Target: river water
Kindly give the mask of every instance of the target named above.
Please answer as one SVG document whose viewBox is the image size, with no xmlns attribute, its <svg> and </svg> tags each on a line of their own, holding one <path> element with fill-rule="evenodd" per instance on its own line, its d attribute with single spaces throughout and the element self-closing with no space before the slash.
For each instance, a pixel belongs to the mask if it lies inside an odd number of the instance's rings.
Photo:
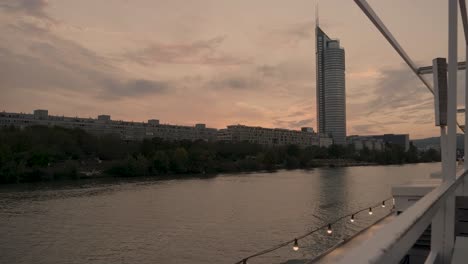
<svg viewBox="0 0 468 264">
<path fill-rule="evenodd" d="M 0 263 L 83 263 L 102 264 L 106 263 L 172 264 L 233 263 L 246 256 L 302 234 L 341 216 L 375 204 L 391 196 L 391 186 L 413 179 L 427 178 L 431 172 L 439 171 L 440 163 L 414 165 L 335 168 L 324 168 L 309 170 L 280 171 L 272 173 L 228 174 L 206 179 L 166 180 L 155 179 L 82 181 L 72 183 L 0 186 Z M 325 250 L 341 239 L 351 235 L 386 214 L 386 209 L 376 209 L 372 217 L 365 212 L 359 215 L 355 223 L 344 221 L 333 226 L 334 233 L 330 236 L 321 231 L 300 242 L 301 249 L 294 253 L 289 247 L 249 261 L 249 263 L 300 263 Z"/>
</svg>

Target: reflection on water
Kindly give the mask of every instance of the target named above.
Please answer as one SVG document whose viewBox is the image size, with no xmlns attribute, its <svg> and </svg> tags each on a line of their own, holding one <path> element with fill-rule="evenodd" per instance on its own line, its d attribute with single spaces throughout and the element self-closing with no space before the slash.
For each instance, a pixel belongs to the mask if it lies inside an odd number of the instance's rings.
<svg viewBox="0 0 468 264">
<path fill-rule="evenodd" d="M 103 182 L 81 182 L 65 185 L 49 184 L 0 187 L 0 263 L 204 263 L 232 263 L 243 257 L 304 233 L 338 217 L 379 202 L 390 196 L 390 185 L 417 178 L 427 178 L 430 172 L 438 170 L 439 163 L 400 166 L 333 168 L 262 173 L 223 175 L 215 178 L 159 181 L 150 180 Z M 362 213 L 354 224 L 343 221 L 333 227 L 333 237 L 320 233 L 300 242 L 300 251 L 294 252 L 288 248 L 270 254 L 251 263 L 299 263 L 293 260 L 307 259 L 377 219 L 383 212 L 376 211 L 372 218 Z"/>
</svg>

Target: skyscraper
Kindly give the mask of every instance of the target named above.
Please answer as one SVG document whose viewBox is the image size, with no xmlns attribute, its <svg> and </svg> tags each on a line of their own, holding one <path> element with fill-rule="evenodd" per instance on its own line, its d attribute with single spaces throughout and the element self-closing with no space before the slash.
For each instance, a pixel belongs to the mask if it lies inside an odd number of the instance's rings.
<svg viewBox="0 0 468 264">
<path fill-rule="evenodd" d="M 339 40 L 330 39 L 317 23 L 316 28 L 316 87 L 317 109 L 317 125 L 319 134 L 327 134 L 331 136 L 335 144 L 346 144 L 346 105 L 345 82 L 345 54 L 344 49 L 340 47 Z"/>
</svg>

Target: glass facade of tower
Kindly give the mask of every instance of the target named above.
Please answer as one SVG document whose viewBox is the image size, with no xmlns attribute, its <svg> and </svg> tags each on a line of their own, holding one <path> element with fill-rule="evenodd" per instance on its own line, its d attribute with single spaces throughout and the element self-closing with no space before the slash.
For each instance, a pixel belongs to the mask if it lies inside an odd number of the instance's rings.
<svg viewBox="0 0 468 264">
<path fill-rule="evenodd" d="M 346 144 L 346 105 L 345 82 L 345 53 L 338 40 L 331 40 L 317 25 L 316 30 L 316 81 L 317 115 L 317 126 L 320 134 L 327 134 L 331 136 L 335 144 Z"/>
</svg>

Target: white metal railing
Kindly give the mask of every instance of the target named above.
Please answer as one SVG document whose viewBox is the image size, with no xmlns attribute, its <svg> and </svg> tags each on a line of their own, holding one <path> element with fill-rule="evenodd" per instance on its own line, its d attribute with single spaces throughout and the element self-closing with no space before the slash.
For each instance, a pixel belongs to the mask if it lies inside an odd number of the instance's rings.
<svg viewBox="0 0 468 264">
<path fill-rule="evenodd" d="M 467 170 L 463 170 L 458 173 L 455 181 L 449 182 L 444 182 L 429 193 L 406 210 L 393 221 L 386 225 L 381 230 L 368 240 L 357 247 L 346 255 L 340 263 L 399 263 L 426 229 L 440 211 L 444 209 L 447 202 L 454 203 L 455 195 L 456 190 L 464 181 L 468 172 Z M 434 251 L 428 259 L 436 260 L 438 252 Z"/>
<path fill-rule="evenodd" d="M 424 263 L 425 264 L 432 264 L 436 262 L 437 258 L 437 253 L 433 251 L 431 251 Z"/>
<path fill-rule="evenodd" d="M 468 106 L 468 67 L 460 67 L 457 57 L 458 4 L 459 5 L 465 37 L 465 43 L 466 61 L 468 61 L 468 18 L 465 0 L 448 0 L 448 66 L 447 83 L 436 75 L 444 72 L 437 72 L 435 67 L 426 67 L 418 68 L 394 37 L 366 0 L 354 0 L 361 9 L 374 25 L 382 34 L 405 62 L 435 97 L 435 110 L 436 117 L 446 117 L 446 121 L 435 123 L 440 127 L 441 137 L 442 171 L 442 184 L 436 188 L 417 202 L 379 232 L 373 237 L 350 252 L 342 259 L 341 263 L 398 263 L 405 256 L 427 227 L 432 223 L 431 234 L 431 252 L 426 260 L 426 264 L 437 263 L 450 263 L 455 239 L 455 195 L 468 195 L 468 160 L 466 160 L 462 171 L 456 174 L 456 126 L 463 128 L 456 120 L 457 106 L 457 70 L 464 69 L 466 78 L 465 83 L 465 110 Z M 421 75 L 429 73 L 429 68 L 433 68 L 434 80 L 433 85 Z M 464 142 L 465 156 L 468 156 L 468 135 L 465 131 Z M 465 113 L 465 124 L 468 124 L 468 114 Z M 446 110 L 438 107 L 445 107 L 441 102 L 446 104 Z M 443 99 L 439 97 L 439 92 L 442 92 Z M 434 66 L 437 66 L 434 59 Z"/>
</svg>

